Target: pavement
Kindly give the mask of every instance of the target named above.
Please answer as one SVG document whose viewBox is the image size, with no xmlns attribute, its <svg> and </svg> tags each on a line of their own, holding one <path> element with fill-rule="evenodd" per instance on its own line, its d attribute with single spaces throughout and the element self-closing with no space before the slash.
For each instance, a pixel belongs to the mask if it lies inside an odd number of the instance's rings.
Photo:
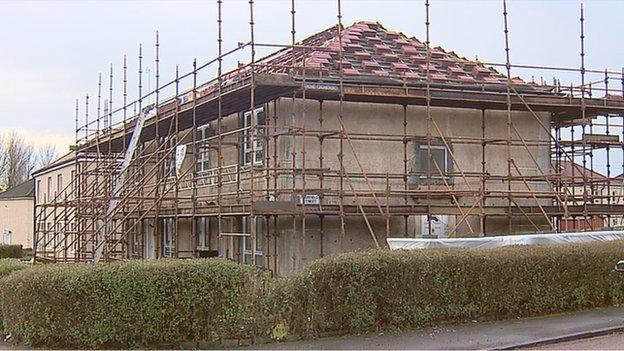
<svg viewBox="0 0 624 351">
<path fill-rule="evenodd" d="M 290 342 L 275 343 L 252 346 L 259 349 L 427 349 L 505 349 L 538 348 L 595 336 L 601 336 L 624 331 L 624 307 L 610 307 L 579 312 L 553 315 L 540 317 L 488 322 L 473 322 L 464 324 L 386 334 L 374 334 L 323 338 Z M 563 346 L 558 349 L 567 348 Z"/>
</svg>

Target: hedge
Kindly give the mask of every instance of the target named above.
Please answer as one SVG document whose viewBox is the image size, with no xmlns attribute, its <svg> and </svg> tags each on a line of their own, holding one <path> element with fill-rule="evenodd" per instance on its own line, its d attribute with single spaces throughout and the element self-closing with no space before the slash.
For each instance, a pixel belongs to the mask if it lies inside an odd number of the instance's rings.
<svg viewBox="0 0 624 351">
<path fill-rule="evenodd" d="M 139 347 L 161 342 L 180 342 L 186 340 L 214 340 L 247 337 L 256 333 L 253 307 L 262 279 L 254 268 L 214 259 L 186 260 L 136 261 L 106 264 L 70 264 L 38 266 L 7 276 L 0 286 L 0 299 L 4 301 L 2 311 L 4 322 L 14 339 L 32 345 L 75 347 Z"/>
<path fill-rule="evenodd" d="M 16 272 L 3 279 L 0 289 L 3 319 L 7 329 L 17 341 L 50 347 L 108 347 L 131 348 L 192 340 L 203 341 L 257 337 L 283 338 L 287 334 L 311 336 L 413 328 L 456 321 L 520 317 L 618 304 L 624 302 L 624 276 L 612 272 L 613 265 L 624 256 L 624 241 L 603 243 L 549 246 L 513 247 L 497 249 L 458 249 L 417 251 L 413 252 L 378 250 L 337 255 L 317 260 L 297 275 L 284 279 L 270 278 L 256 269 L 216 259 L 141 261 L 95 265 L 87 264 L 46 265 Z"/>
<path fill-rule="evenodd" d="M 328 332 L 355 333 L 384 329 L 415 328 L 441 322 L 529 316 L 617 304 L 624 302 L 624 276 L 612 272 L 615 263 L 624 258 L 624 241 L 617 242 L 547 246 L 511 247 L 495 249 L 457 249 L 389 252 L 385 250 L 344 254 L 316 261 L 295 278 L 290 285 L 293 302 L 292 311 L 282 319 L 289 320 L 291 330 L 303 334 L 316 334 Z"/>
<path fill-rule="evenodd" d="M 23 269 L 29 267 L 27 264 L 18 259 L 12 258 L 2 258 L 4 259 L 0 259 L 0 278 L 4 277 L 15 271 Z"/>
<path fill-rule="evenodd" d="M 22 258 L 23 254 L 22 246 L 20 245 L 10 245 L 0 244 L 0 259 L 9 258 Z"/>
</svg>

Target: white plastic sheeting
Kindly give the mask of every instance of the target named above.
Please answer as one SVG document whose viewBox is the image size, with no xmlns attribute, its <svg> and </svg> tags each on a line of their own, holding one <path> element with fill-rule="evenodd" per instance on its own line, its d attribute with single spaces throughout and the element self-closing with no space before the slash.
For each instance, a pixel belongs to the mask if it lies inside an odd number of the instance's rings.
<svg viewBox="0 0 624 351">
<path fill-rule="evenodd" d="M 566 233 L 539 234 L 521 235 L 514 235 L 483 237 L 459 238 L 430 239 L 414 238 L 388 238 L 387 242 L 391 250 L 405 249 L 408 250 L 415 250 L 433 248 L 492 248 L 515 245 L 551 245 L 569 243 L 601 242 L 624 239 L 624 231 L 619 230 L 617 231 L 598 231 Z"/>
</svg>

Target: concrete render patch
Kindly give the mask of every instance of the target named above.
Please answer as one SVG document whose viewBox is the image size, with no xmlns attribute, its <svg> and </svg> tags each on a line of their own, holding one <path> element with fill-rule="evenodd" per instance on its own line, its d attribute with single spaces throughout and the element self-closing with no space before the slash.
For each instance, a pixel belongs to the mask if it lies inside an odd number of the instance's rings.
<svg viewBox="0 0 624 351">
<path fill-rule="evenodd" d="M 624 327 L 624 307 L 609 307 L 578 312 L 552 315 L 539 317 L 487 322 L 476 322 L 388 334 L 375 334 L 314 339 L 294 342 L 276 343 L 253 346 L 260 349 L 504 349 L 542 345 L 557 341 L 596 335 L 611 330 L 617 330 Z"/>
</svg>

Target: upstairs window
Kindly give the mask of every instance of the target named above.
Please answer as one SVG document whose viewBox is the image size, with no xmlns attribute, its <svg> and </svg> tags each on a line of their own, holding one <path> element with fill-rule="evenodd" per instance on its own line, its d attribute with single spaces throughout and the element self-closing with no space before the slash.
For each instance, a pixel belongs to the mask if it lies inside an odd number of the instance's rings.
<svg viewBox="0 0 624 351">
<path fill-rule="evenodd" d="M 265 142 L 264 137 L 265 137 L 264 128 L 266 121 L 265 112 L 263 108 L 259 108 L 252 111 L 248 111 L 243 114 L 242 122 L 244 127 L 247 127 L 243 134 L 243 140 L 242 161 L 243 165 L 262 165 L 264 161 Z M 252 122 L 253 120 L 253 131 L 251 130 Z"/>
<path fill-rule="evenodd" d="M 63 197 L 63 181 L 62 174 L 58 174 L 57 177 L 57 192 L 59 196 L 59 197 Z"/>
<path fill-rule="evenodd" d="M 52 177 L 48 177 L 47 180 L 47 191 L 44 197 L 46 198 L 44 200 L 47 204 L 47 202 L 51 202 L 53 201 L 52 194 Z"/>
<path fill-rule="evenodd" d="M 429 172 L 432 184 L 444 184 L 444 180 L 450 184 L 452 180 L 448 174 L 453 172 L 453 165 L 451 156 L 449 151 L 441 141 L 437 140 L 431 142 L 431 145 L 428 145 L 427 141 L 422 140 L 415 142 L 415 153 L 412 166 L 412 172 L 415 173 L 413 177 L 416 182 L 420 184 L 426 184 L 427 174 Z M 431 159 L 429 159 L 429 151 L 431 155 Z"/>
<path fill-rule="evenodd" d="M 131 180 L 136 184 L 140 184 L 143 182 L 144 170 L 143 164 L 144 164 L 146 160 L 144 156 L 144 152 L 145 144 L 143 143 L 138 143 L 134 149 L 132 159 L 128 168 Z"/>
<path fill-rule="evenodd" d="M 171 135 L 163 139 L 165 140 L 163 142 L 165 145 L 164 152 L 167 156 L 163 162 L 163 176 L 167 178 L 168 177 L 172 178 L 176 176 L 176 152 L 175 147 L 176 149 L 177 140 L 176 135 Z"/>
<path fill-rule="evenodd" d="M 197 128 L 196 141 L 197 141 L 196 156 L 196 171 L 199 173 L 207 171 L 211 168 L 211 153 L 209 145 L 205 140 L 213 136 L 214 136 L 214 132 L 210 126 L 210 124 L 208 124 Z"/>
</svg>

